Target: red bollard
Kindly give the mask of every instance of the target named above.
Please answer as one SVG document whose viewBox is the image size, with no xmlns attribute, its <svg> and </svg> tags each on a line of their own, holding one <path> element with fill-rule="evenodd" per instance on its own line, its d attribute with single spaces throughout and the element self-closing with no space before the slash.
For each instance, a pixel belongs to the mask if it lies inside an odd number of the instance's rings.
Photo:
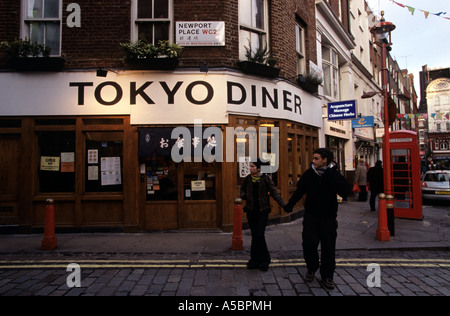
<svg viewBox="0 0 450 316">
<path fill-rule="evenodd" d="M 232 246 L 232 250 L 243 250 L 243 244 L 242 223 L 242 199 L 238 198 L 235 201 L 234 209 L 233 228 Z"/>
<path fill-rule="evenodd" d="M 57 246 L 57 240 L 55 236 L 55 211 L 54 200 L 50 198 L 46 200 L 45 214 L 45 218 L 44 237 L 41 244 L 41 250 L 54 250 Z"/>
<path fill-rule="evenodd" d="M 378 222 L 378 228 L 376 232 L 376 236 L 377 240 L 382 241 L 390 241 L 390 233 L 388 229 L 387 214 L 386 199 L 386 195 L 380 192 L 379 197 L 379 201 Z"/>
</svg>

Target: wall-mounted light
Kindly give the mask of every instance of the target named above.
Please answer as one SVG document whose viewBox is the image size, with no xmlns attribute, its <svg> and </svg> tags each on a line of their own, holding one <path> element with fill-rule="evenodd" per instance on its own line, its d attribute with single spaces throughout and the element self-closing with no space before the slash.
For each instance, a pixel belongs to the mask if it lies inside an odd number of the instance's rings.
<svg viewBox="0 0 450 316">
<path fill-rule="evenodd" d="M 118 73 L 120 72 L 112 70 L 107 68 L 101 67 L 99 67 L 96 72 L 96 76 L 99 77 L 107 77 L 108 72 L 110 71 L 116 74 L 120 74 Z"/>
<path fill-rule="evenodd" d="M 99 77 L 107 77 L 108 71 L 109 70 L 102 68 L 104 67 L 99 67 L 101 68 L 97 69 L 96 76 Z"/>
<path fill-rule="evenodd" d="M 205 61 L 204 63 L 200 65 L 200 72 L 208 73 L 208 71 L 209 71 L 207 62 Z"/>
</svg>

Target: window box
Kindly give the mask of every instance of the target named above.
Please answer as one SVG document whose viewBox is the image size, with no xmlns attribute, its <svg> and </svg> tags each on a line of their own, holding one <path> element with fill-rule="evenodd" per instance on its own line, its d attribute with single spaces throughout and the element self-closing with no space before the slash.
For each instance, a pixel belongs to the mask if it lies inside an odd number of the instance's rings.
<svg viewBox="0 0 450 316">
<path fill-rule="evenodd" d="M 10 67 L 16 70 L 21 71 L 59 71 L 63 69 L 65 61 L 65 59 L 58 57 L 13 57 L 8 59 L 8 63 Z"/>
<path fill-rule="evenodd" d="M 139 40 L 135 42 L 127 42 L 119 44 L 124 48 L 126 54 L 125 61 L 132 69 L 165 70 L 174 70 L 178 65 L 183 48 L 175 44 L 171 44 L 167 41 L 159 41 L 158 45 L 155 45 Z"/>
<path fill-rule="evenodd" d="M 318 87 L 320 84 L 320 83 L 309 80 L 308 77 L 302 76 L 304 75 L 299 75 L 297 79 L 297 82 L 298 84 L 302 89 L 307 91 L 313 94 L 318 93 Z"/>
<path fill-rule="evenodd" d="M 249 61 L 242 61 L 237 63 L 239 67 L 244 73 L 271 78 L 275 78 L 279 77 L 280 69 L 262 64 Z"/>
</svg>

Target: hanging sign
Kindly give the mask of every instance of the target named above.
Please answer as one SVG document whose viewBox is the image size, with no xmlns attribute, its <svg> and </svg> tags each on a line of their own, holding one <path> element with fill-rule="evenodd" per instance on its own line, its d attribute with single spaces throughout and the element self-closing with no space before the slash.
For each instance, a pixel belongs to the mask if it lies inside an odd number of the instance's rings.
<svg viewBox="0 0 450 316">
<path fill-rule="evenodd" d="M 343 101 L 335 102 L 328 103 L 328 121 L 343 120 L 355 119 L 357 117 L 356 104 L 356 100 L 351 100 L 347 101 Z"/>
<path fill-rule="evenodd" d="M 364 117 L 354 120 L 352 120 L 352 128 L 359 128 L 374 127 L 374 117 L 372 116 L 366 116 L 368 117 Z"/>
</svg>

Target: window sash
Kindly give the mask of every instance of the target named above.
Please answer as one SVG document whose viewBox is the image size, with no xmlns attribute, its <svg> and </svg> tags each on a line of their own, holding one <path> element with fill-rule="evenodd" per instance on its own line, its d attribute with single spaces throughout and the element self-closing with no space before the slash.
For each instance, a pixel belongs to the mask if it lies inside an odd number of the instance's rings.
<svg viewBox="0 0 450 316">
<path fill-rule="evenodd" d="M 167 40 L 172 43 L 173 39 L 172 32 L 173 25 L 172 20 L 173 0 L 146 0 L 147 4 L 146 6 L 143 0 L 135 0 L 133 3 L 133 15 L 134 25 L 132 29 L 132 40 L 140 39 L 153 44 L 157 44 L 161 40 Z"/>
<path fill-rule="evenodd" d="M 51 48 L 50 56 L 60 56 L 61 48 L 61 0 L 23 0 L 23 22 L 22 37 L 30 39 L 30 41 L 45 45 Z"/>
</svg>

